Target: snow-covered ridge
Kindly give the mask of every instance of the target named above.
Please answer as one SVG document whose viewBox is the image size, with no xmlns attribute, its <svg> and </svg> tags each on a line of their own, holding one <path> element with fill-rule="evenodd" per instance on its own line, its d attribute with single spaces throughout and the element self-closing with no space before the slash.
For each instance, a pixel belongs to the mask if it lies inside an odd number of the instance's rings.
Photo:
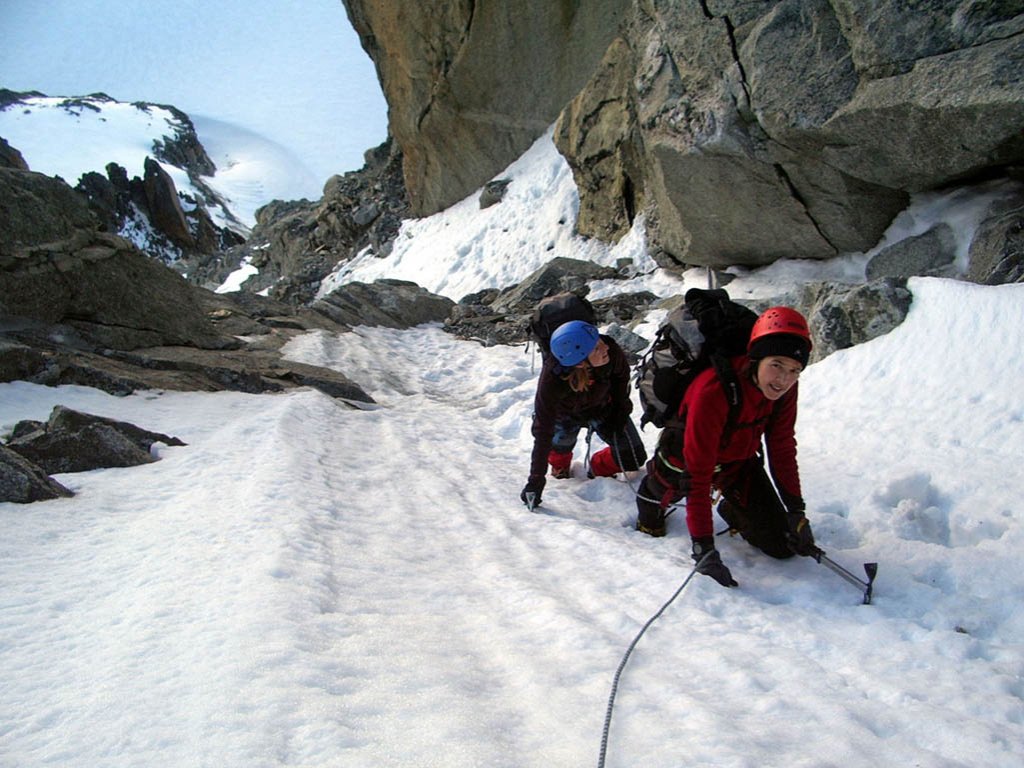
<svg viewBox="0 0 1024 768">
<path fill-rule="evenodd" d="M 126 169 L 129 176 L 142 176 L 145 157 L 154 158 L 173 180 L 178 192 L 208 203 L 209 213 L 218 226 L 235 229 L 251 227 L 255 222 L 255 210 L 276 196 L 288 199 L 295 186 L 308 184 L 307 174 L 284 148 L 231 124 L 209 119 L 193 120 L 176 108 L 140 102 L 124 103 L 101 94 L 80 97 L 26 96 L 0 109 L 0 134 L 20 152 L 32 171 L 60 177 L 75 187 L 83 174 L 94 172 L 104 175 L 107 164 L 114 163 Z M 199 147 L 213 164 L 202 163 L 195 170 L 171 161 L 164 147 L 191 133 L 193 126 L 203 134 Z M 219 199 L 210 200 L 210 189 Z"/>
</svg>

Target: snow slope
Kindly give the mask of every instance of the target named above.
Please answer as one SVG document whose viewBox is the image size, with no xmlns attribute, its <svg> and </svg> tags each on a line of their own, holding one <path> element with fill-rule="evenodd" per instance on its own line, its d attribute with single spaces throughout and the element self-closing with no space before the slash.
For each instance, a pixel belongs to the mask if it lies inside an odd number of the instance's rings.
<svg viewBox="0 0 1024 768">
<path fill-rule="evenodd" d="M 668 538 L 654 541 L 632 530 L 632 484 L 614 479 L 551 481 L 541 513 L 529 515 L 516 498 L 526 473 L 534 372 L 521 347 L 484 348 L 423 326 L 409 331 L 363 328 L 339 337 L 314 332 L 291 343 L 291 358 L 345 369 L 381 401 L 376 410 L 350 410 L 311 390 L 278 396 L 150 392 L 119 399 L 85 388 L 0 384 L 0 426 L 45 415 L 58 402 L 181 437 L 189 446 L 160 449 L 161 461 L 149 466 L 58 476 L 78 493 L 74 498 L 24 506 L 1 504 L 0 619 L 0 765 L 436 766 L 562 766 L 595 764 L 613 674 L 630 641 L 691 570 L 681 515 L 671 518 Z M 1024 412 L 1016 392 L 1024 364 L 1003 346 L 1023 326 L 1024 285 L 989 288 L 928 279 L 913 281 L 914 305 L 907 322 L 888 335 L 815 364 L 804 375 L 799 433 L 805 489 L 820 545 L 852 571 L 868 560 L 881 563 L 872 606 L 861 606 L 859 591 L 812 560 L 773 562 L 738 540 L 720 540 L 723 556 L 742 586 L 732 591 L 698 576 L 641 639 L 622 675 L 609 734 L 607 766 L 1018 766 L 1024 758 L 1020 547 Z"/>
</svg>

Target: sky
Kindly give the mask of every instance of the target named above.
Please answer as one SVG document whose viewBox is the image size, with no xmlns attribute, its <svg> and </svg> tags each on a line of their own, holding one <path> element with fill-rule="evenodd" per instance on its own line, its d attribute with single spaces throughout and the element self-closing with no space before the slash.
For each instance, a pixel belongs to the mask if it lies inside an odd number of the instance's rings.
<svg viewBox="0 0 1024 768">
<path fill-rule="evenodd" d="M 375 397 L 377 406 L 354 408 L 310 389 L 275 395 L 147 391 L 119 398 L 89 388 L 0 383 L 0 435 L 22 419 L 44 419 L 58 403 L 178 437 L 186 447 L 154 446 L 159 462 L 139 467 L 56 475 L 75 497 L 26 505 L 0 503 L 0 767 L 167 765 L 237 768 L 374 766 L 519 768 L 605 764 L 609 768 L 701 766 L 1020 766 L 1024 760 L 1024 614 L 1018 609 L 1022 591 L 1024 406 L 1018 396 L 1024 361 L 1005 347 L 1024 327 L 1024 285 L 985 287 L 938 278 L 916 278 L 910 315 L 895 331 L 812 364 L 803 375 L 797 432 L 804 493 L 819 546 L 853 575 L 878 562 L 873 602 L 863 606 L 861 590 L 810 558 L 777 562 L 726 536 L 717 543 L 740 587 L 729 591 L 693 571 L 682 511 L 670 517 L 667 537 L 654 540 L 633 530 L 638 475 L 586 480 L 584 442 L 577 446 L 572 479 L 549 482 L 541 509 L 530 514 L 517 498 L 529 468 L 531 406 L 540 361 L 521 346 L 484 347 L 428 325 L 408 330 L 361 327 L 340 336 L 317 331 L 297 337 L 285 349 L 289 359 L 342 370 Z M 484 211 L 467 203 L 406 226 L 392 264 L 397 274 L 416 267 L 420 282 L 458 293 L 516 276 L 504 257 L 514 252 L 634 259 L 629 283 L 593 283 L 591 297 L 644 287 L 666 297 L 705 282 L 704 273 L 668 276 L 648 261 L 636 231 L 613 250 L 566 234 L 560 220 L 578 204 L 544 138 L 511 168 L 507 200 Z M 784 262 L 753 272 L 735 270 L 732 295 L 763 300 L 788 282 L 863 277 L 863 253 L 826 263 Z M 978 202 L 953 195 L 917 200 L 886 234 L 892 240 L 941 219 L 954 222 L 966 240 Z M 649 340 L 666 312 L 655 309 L 635 330 Z M 644 440 L 653 449 L 658 433 L 648 426 Z"/>
<path fill-rule="evenodd" d="M 717 544 L 740 587 L 729 591 L 692 571 L 682 511 L 670 517 L 667 537 L 655 540 L 633 531 L 638 475 L 586 480 L 582 440 L 570 479 L 549 482 L 541 509 L 529 514 L 518 498 L 529 467 L 531 405 L 540 361 L 525 349 L 457 340 L 434 326 L 301 335 L 285 349 L 290 359 L 342 370 L 366 389 L 378 405 L 358 409 L 309 389 L 276 395 L 147 391 L 121 398 L 85 388 L 0 383 L 0 436 L 22 419 L 44 419 L 58 403 L 181 438 L 187 446 L 154 446 L 159 461 L 146 466 L 57 475 L 75 497 L 0 508 L 0 768 L 171 766 L 349 768 L 353 766 L 543 768 L 597 764 L 615 673 L 621 669 L 606 745 L 607 768 L 702 766 L 1009 768 L 1024 764 L 1024 572 L 1019 566 L 1024 537 L 1024 410 L 1019 393 L 1024 361 L 1006 346 L 1024 330 L 1024 285 L 988 287 L 917 277 L 909 316 L 895 331 L 815 363 L 803 374 L 797 434 L 803 486 L 818 545 L 856 575 L 868 561 L 880 564 L 872 604 L 863 606 L 861 591 L 811 559 L 776 562 L 725 536 Z M 707 281 L 702 271 L 673 276 L 658 270 L 644 251 L 643 221 L 614 248 L 578 239 L 571 232 L 579 201 L 568 170 L 546 135 L 501 175 L 512 178 L 505 201 L 481 212 L 474 195 L 436 216 L 405 223 L 390 257 L 340 267 L 327 283 L 400 276 L 454 298 L 483 288 L 509 285 L 556 255 L 632 263 L 629 283 L 594 282 L 590 298 L 646 288 L 665 298 Z M 222 185 L 246 201 L 260 197 L 254 185 L 287 187 L 294 162 L 268 162 L 268 143 L 297 148 L 309 135 L 304 124 L 279 136 L 236 117 L 237 86 L 222 93 L 209 116 L 251 133 L 225 131 L 224 153 L 253 158 Z M 783 261 L 762 270 L 730 269 L 732 296 L 764 302 L 807 280 L 862 281 L 869 251 L 821 263 Z M 962 258 L 983 205 L 1002 190 L 988 187 L 918 198 L 894 222 L 879 247 L 945 220 L 955 228 Z M 250 64 L 259 64 L 252 35 L 225 35 L 205 10 L 203 31 L 223 73 L 247 45 Z M 150 140 L 112 109 L 109 145 L 130 154 Z M 47 162 L 70 165 L 83 151 L 50 129 Z M 31 2 L 6 2 L 5 19 L 40 19 Z M 189 75 L 196 104 L 223 78 Z M 666 312 L 656 309 L 635 330 L 649 340 Z M 79 24 L 113 10 L 82 1 Z M 166 100 L 97 85 L 117 99 Z M 5 87 L 11 53 L 0 52 Z"/>
<path fill-rule="evenodd" d="M 242 180 L 262 204 L 274 199 L 319 199 L 328 177 L 363 167 L 363 152 L 382 143 L 387 135 L 387 108 L 371 61 L 361 48 L 340 0 L 307 0 L 300 4 L 261 0 L 121 0 L 5 0 L 0 6 L 0 25 L 4 30 L 4 45 L 0 47 L 0 87 L 20 92 L 38 91 L 52 97 L 81 96 L 102 91 L 119 102 L 142 101 L 175 106 L 190 116 L 206 149 L 223 173 L 234 167 L 236 187 Z M 31 147 L 19 147 L 34 170 L 48 171 L 33 162 Z"/>
</svg>

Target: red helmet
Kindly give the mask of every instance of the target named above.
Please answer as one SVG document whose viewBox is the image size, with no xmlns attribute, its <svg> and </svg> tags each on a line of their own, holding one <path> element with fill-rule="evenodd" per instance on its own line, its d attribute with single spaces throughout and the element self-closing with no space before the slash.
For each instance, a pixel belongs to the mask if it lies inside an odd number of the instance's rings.
<svg viewBox="0 0 1024 768">
<path fill-rule="evenodd" d="M 809 348 L 812 342 L 809 328 L 806 320 L 800 312 L 788 307 L 779 306 L 769 308 L 758 317 L 753 326 L 748 344 L 748 352 L 758 339 L 775 334 L 784 334 L 796 336 L 806 340 Z"/>
</svg>

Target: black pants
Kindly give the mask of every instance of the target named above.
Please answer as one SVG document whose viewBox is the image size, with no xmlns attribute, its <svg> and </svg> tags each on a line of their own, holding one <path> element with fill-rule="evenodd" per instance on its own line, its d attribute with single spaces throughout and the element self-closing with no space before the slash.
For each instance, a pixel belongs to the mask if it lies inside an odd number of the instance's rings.
<svg viewBox="0 0 1024 768">
<path fill-rule="evenodd" d="M 613 430 L 604 421 L 592 421 L 588 423 L 581 423 L 569 418 L 559 418 L 556 422 L 552 445 L 552 450 L 561 453 L 567 453 L 572 451 L 577 441 L 579 432 L 585 427 L 591 427 L 611 449 L 616 462 L 622 471 L 633 471 L 641 468 L 647 460 L 647 452 L 638 431 L 630 418 L 620 429 Z"/>
<path fill-rule="evenodd" d="M 714 486 L 722 491 L 723 498 L 718 507 L 718 514 L 749 543 L 774 558 L 785 559 L 794 556 L 786 541 L 787 530 L 786 510 L 767 474 L 759 455 L 745 461 L 726 467 L 715 475 Z M 648 464 L 648 472 L 641 484 L 637 501 L 639 522 L 646 527 L 656 527 L 667 507 L 687 495 L 690 485 L 688 472 L 671 469 L 657 453 Z"/>
</svg>

